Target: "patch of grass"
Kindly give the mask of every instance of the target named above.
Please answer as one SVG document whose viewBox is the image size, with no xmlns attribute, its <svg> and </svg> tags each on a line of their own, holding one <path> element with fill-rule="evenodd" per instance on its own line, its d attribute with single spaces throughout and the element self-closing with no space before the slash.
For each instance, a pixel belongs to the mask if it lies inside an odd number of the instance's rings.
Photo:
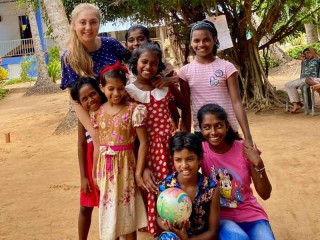
<svg viewBox="0 0 320 240">
<path fill-rule="evenodd" d="M 9 90 L 5 89 L 0 88 L 0 100 L 4 98 L 8 92 L 8 91 Z"/>
<path fill-rule="evenodd" d="M 11 79 L 5 82 L 4 85 L 5 86 L 14 84 L 27 82 L 31 82 L 36 80 L 36 78 L 29 78 L 22 80 L 24 79 L 18 78 L 15 78 Z"/>
</svg>

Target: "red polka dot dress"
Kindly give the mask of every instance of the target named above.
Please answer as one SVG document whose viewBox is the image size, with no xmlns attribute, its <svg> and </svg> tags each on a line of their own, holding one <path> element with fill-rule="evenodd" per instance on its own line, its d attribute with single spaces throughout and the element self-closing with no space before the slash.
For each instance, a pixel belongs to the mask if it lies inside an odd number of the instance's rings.
<svg viewBox="0 0 320 240">
<path fill-rule="evenodd" d="M 147 167 L 151 170 L 155 177 L 157 182 L 161 181 L 173 172 L 173 163 L 170 156 L 169 145 L 169 140 L 171 137 L 174 130 L 168 105 L 169 101 L 172 96 L 168 89 L 169 88 L 155 89 L 151 91 L 142 91 L 133 84 L 128 84 L 126 89 L 130 97 L 136 101 L 145 105 L 148 112 L 146 128 L 147 127 L 149 142 L 149 147 L 147 157 Z M 148 224 L 148 232 L 153 235 L 156 235 L 158 231 L 156 220 L 157 215 L 156 206 L 156 195 L 152 193 L 148 193 L 147 200 Z"/>
</svg>

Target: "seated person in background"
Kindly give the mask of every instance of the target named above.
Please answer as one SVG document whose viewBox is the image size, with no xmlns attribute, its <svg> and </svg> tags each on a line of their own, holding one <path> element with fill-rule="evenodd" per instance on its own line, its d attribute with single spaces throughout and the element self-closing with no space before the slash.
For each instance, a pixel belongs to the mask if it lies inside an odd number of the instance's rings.
<svg viewBox="0 0 320 240">
<path fill-rule="evenodd" d="M 287 92 L 290 101 L 293 105 L 290 112 L 294 113 L 304 105 L 300 102 L 300 97 L 298 92 L 297 89 L 306 83 L 306 78 L 313 77 L 317 77 L 319 68 L 319 65 L 316 52 L 315 53 L 314 49 L 307 48 L 303 50 L 303 54 L 305 58 L 302 63 L 301 66 L 301 73 L 300 78 L 289 82 L 285 83 L 285 91 Z"/>
<path fill-rule="evenodd" d="M 319 84 L 320 84 L 320 77 L 319 75 L 316 77 L 307 77 L 305 81 L 309 86 L 313 86 Z M 317 58 L 317 59 L 320 65 L 320 60 L 316 51 L 314 48 L 309 48 L 311 53 L 313 57 L 313 58 Z"/>
</svg>

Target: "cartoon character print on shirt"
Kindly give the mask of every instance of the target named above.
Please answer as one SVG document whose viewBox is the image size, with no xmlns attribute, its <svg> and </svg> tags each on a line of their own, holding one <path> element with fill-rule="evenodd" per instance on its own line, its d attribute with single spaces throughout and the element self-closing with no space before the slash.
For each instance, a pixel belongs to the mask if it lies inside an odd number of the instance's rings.
<svg viewBox="0 0 320 240">
<path fill-rule="evenodd" d="M 223 78 L 223 71 L 219 69 L 214 72 L 214 76 L 211 76 L 210 79 L 210 84 L 211 86 L 215 86 L 219 84 L 219 79 L 222 78 Z"/>
<path fill-rule="evenodd" d="M 220 188 L 220 206 L 223 207 L 233 208 L 237 208 L 238 204 L 239 203 L 243 202 L 242 185 L 242 181 L 238 174 L 231 170 L 223 167 L 221 167 L 216 169 L 212 167 L 212 172 L 211 177 L 217 184 Z"/>
</svg>

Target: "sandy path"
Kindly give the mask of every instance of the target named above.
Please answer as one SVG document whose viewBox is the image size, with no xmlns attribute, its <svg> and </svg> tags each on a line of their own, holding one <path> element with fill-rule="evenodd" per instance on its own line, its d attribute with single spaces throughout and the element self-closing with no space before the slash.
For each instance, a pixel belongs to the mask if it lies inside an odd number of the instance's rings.
<svg viewBox="0 0 320 240">
<path fill-rule="evenodd" d="M 52 134 L 67 111 L 68 106 L 66 92 L 44 96 L 23 97 L 21 93 L 12 93 L 0 102 L 0 212 L 0 239 L 77 239 L 77 220 L 79 205 L 79 178 L 76 147 L 76 130 L 68 134 L 56 136 Z M 318 153 L 319 147 L 320 132 L 317 127 L 320 119 L 320 115 L 312 117 L 301 114 L 287 114 L 282 109 L 255 114 L 249 111 L 248 115 L 254 139 L 261 151 L 273 188 L 272 197 L 266 201 L 259 199 L 269 215 L 271 224 L 277 239 L 320 239 L 319 231 L 320 227 L 320 191 L 318 177 L 320 166 Z M 97 222 L 97 211 L 95 211 L 89 239 L 98 239 Z M 4 133 L 11 132 L 11 143 L 5 143 Z M 138 239 L 147 239 L 141 235 Z"/>
</svg>

